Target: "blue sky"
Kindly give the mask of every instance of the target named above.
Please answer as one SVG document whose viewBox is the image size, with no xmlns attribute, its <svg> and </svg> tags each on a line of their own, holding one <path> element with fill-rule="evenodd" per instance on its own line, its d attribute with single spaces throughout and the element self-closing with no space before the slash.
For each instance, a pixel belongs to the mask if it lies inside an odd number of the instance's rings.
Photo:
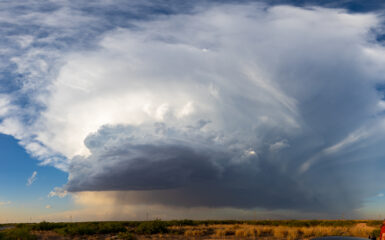
<svg viewBox="0 0 385 240">
<path fill-rule="evenodd" d="M 383 1 L 289 1 L 114 1 L 4 1 L 0 3 L 0 145 L 1 152 L 0 197 L 1 221 L 24 221 L 31 219 L 68 220 L 70 215 L 79 220 L 114 220 L 143 219 L 148 210 L 153 218 L 254 218 L 257 211 L 259 218 L 337 218 L 342 215 L 352 218 L 377 218 L 385 215 L 384 182 L 385 107 L 383 87 L 385 83 L 384 6 Z"/>
<path fill-rule="evenodd" d="M 37 221 L 41 221 L 40 217 L 42 213 L 46 213 L 68 209 L 67 208 L 72 205 L 65 199 L 52 201 L 48 196 L 48 190 L 65 183 L 67 179 L 67 174 L 53 167 L 39 165 L 37 160 L 31 157 L 18 143 L 13 137 L 1 134 L 0 138 L 1 146 L 1 157 L 2 167 L 0 171 L 0 187 L 2 192 L 0 201 L 4 204 L 1 207 L 4 212 L 7 208 L 11 208 L 10 213 L 2 215 L 1 221 L 30 221 L 30 217 Z M 28 178 L 30 178 L 35 171 L 38 173 L 34 181 L 29 185 L 27 184 Z M 50 209 L 45 208 L 49 205 Z M 12 214 L 13 210 L 17 213 Z M 23 209 L 21 213 L 19 209 Z"/>
</svg>

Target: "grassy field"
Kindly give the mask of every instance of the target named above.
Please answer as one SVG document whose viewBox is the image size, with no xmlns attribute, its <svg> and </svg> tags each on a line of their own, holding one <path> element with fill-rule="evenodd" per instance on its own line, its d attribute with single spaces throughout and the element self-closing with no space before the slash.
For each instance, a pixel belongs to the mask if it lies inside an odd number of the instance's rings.
<svg viewBox="0 0 385 240">
<path fill-rule="evenodd" d="M 297 239 L 310 239 L 314 237 L 329 236 L 353 236 L 366 238 L 370 235 L 374 234 L 378 236 L 382 221 L 364 220 L 285 220 L 279 221 L 275 220 L 251 221 L 203 221 L 183 220 L 167 221 L 155 220 L 154 221 L 100 222 L 62 223 L 43 222 L 34 224 L 16 224 L 11 228 L 0 231 L 0 240 L 5 239 L 27 239 L 126 239 L 237 239 L 273 239 L 275 240 L 286 239 L 292 240 Z"/>
</svg>

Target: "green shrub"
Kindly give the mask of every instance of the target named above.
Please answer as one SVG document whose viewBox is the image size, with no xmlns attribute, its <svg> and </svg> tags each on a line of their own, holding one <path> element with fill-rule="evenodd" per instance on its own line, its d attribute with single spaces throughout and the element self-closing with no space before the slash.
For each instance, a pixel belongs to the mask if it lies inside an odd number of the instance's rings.
<svg viewBox="0 0 385 240">
<path fill-rule="evenodd" d="M 125 232 L 126 230 L 126 229 L 123 223 L 115 222 L 101 222 L 103 223 L 99 223 L 98 229 L 98 233 L 101 234 L 116 233 L 121 232 Z"/>
<path fill-rule="evenodd" d="M 170 226 L 193 226 L 197 225 L 197 222 L 192 220 L 186 219 L 182 220 L 175 220 L 167 221 L 169 227 Z"/>
<path fill-rule="evenodd" d="M 381 227 L 381 225 L 383 221 L 381 220 L 372 220 L 367 222 L 367 226 Z"/>
<path fill-rule="evenodd" d="M 153 221 L 143 222 L 136 228 L 136 232 L 142 234 L 154 234 L 163 233 L 167 233 L 168 231 L 167 227 L 168 225 L 167 223 L 160 220 L 155 220 Z"/>
<path fill-rule="evenodd" d="M 114 233 L 125 232 L 126 230 L 124 223 L 118 222 L 85 222 L 81 223 L 59 224 L 51 223 L 47 225 L 46 223 L 35 226 L 34 225 L 34 229 L 48 230 L 53 229 L 58 233 L 62 235 L 84 235 L 105 234 Z"/>
<path fill-rule="evenodd" d="M 381 233 L 380 229 L 375 229 L 374 231 L 373 229 L 371 236 L 373 236 L 377 238 L 381 237 L 380 236 L 380 232 Z"/>
<path fill-rule="evenodd" d="M 75 224 L 72 224 L 68 226 L 61 230 L 57 231 L 59 233 L 63 233 L 66 235 L 93 235 L 98 233 L 98 227 L 97 223 L 79 223 Z"/>
<path fill-rule="evenodd" d="M 5 231 L 0 232 L 0 240 L 35 240 L 38 238 L 30 233 L 30 229 L 27 227 L 16 227 L 16 228 L 4 230 Z"/>
<path fill-rule="evenodd" d="M 122 232 L 118 234 L 118 238 L 120 239 L 127 240 L 136 240 L 137 238 L 134 234 L 126 232 Z"/>
<path fill-rule="evenodd" d="M 48 231 L 60 228 L 63 228 L 67 226 L 69 224 L 65 223 L 53 223 L 44 221 L 33 225 L 32 224 L 32 228 L 33 230 L 44 231 Z"/>
</svg>

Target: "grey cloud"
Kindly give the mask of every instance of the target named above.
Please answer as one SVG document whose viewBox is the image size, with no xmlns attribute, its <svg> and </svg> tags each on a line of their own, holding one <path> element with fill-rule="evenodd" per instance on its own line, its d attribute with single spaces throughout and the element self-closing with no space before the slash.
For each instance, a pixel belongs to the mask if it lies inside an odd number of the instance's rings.
<svg viewBox="0 0 385 240">
<path fill-rule="evenodd" d="M 383 163 L 383 97 L 376 87 L 384 82 L 384 47 L 376 41 L 375 30 L 380 29 L 382 18 L 379 14 L 356 15 L 340 9 L 281 7 L 273 7 L 260 3 L 198 3 L 184 6 L 173 5 L 170 11 L 160 11 L 165 2 L 121 5 L 118 10 L 114 1 L 104 1 L 78 5 L 70 1 L 62 1 L 44 9 L 38 1 L 34 9 L 22 8 L 17 3 L 0 13 L 0 23 L 20 30 L 9 38 L 13 45 L 6 41 L 3 48 L 13 48 L 3 56 L 0 66 L 14 81 L 1 87 L 14 106 L 8 106 L 0 125 L 0 131 L 17 137 L 30 153 L 69 173 L 68 185 L 49 194 L 63 196 L 69 191 L 125 191 L 116 196 L 118 201 L 179 206 L 196 206 L 283 209 L 330 212 L 346 211 L 360 207 L 367 197 L 378 193 L 381 188 Z M 52 155 L 62 157 L 55 162 Z M 60 21 L 53 17 L 60 14 Z M 304 1 L 295 1 L 302 6 Z"/>
<path fill-rule="evenodd" d="M 342 212 L 361 207 L 365 198 L 378 192 L 380 186 L 366 175 L 379 173 L 375 168 L 384 152 L 377 148 L 385 141 L 380 137 L 375 138 L 382 131 L 379 103 L 383 100 L 374 86 L 381 81 L 381 68 L 371 71 L 373 59 L 364 53 L 372 37 L 370 28 L 378 23 L 375 15 L 361 16 L 362 25 L 354 27 L 348 26 L 340 19 L 360 17 L 339 10 L 309 9 L 282 7 L 264 9 L 262 5 L 224 5 L 186 16 L 172 16 L 159 21 L 140 23 L 135 38 L 145 39 L 151 47 L 151 58 L 144 52 L 130 52 L 150 66 L 160 66 L 149 71 L 138 69 L 143 80 L 135 86 L 141 89 L 156 85 L 159 93 L 173 94 L 162 86 L 171 86 L 179 92 L 188 93 L 200 107 L 195 115 L 187 119 L 175 120 L 170 114 L 161 124 L 105 126 L 96 133 L 87 137 L 85 144 L 92 154 L 87 157 L 76 157 L 71 160 L 69 181 L 66 187 L 69 191 L 123 191 L 116 201 L 190 207 L 196 206 L 248 208 L 260 207 L 270 209 L 292 209 L 305 211 Z M 376 139 L 371 145 L 354 149 L 366 139 L 345 140 L 360 129 Z M 129 30 L 120 30 L 105 41 L 103 46 L 108 50 L 112 44 L 132 36 Z M 217 20 L 225 16 L 233 21 L 227 25 Z M 204 105 L 213 106 L 214 111 L 200 112 Z M 210 87 L 198 90 L 194 87 L 196 82 Z M 207 56 L 195 54 L 197 49 L 204 49 Z M 371 129 L 371 125 L 379 127 L 377 134 Z M 167 52 L 168 62 L 161 61 Z M 340 149 L 335 153 L 329 149 Z M 164 30 L 154 32 L 154 28 Z"/>
<path fill-rule="evenodd" d="M 323 203 L 311 200 L 304 189 L 302 189 L 299 182 L 266 161 L 260 161 L 255 155 L 248 155 L 241 149 L 236 149 L 230 145 L 219 145 L 209 137 L 199 136 L 204 133 L 192 133 L 186 134 L 175 129 L 169 129 L 161 136 L 155 135 L 157 128 L 146 126 L 135 127 L 131 126 L 103 127 L 97 134 L 89 136 L 85 141 L 91 152 L 91 157 L 73 159 L 70 169 L 70 179 L 66 187 L 69 191 L 142 190 L 157 190 L 153 191 L 133 193 L 131 199 L 136 203 L 160 203 L 168 205 L 182 206 L 238 207 L 243 208 L 261 206 L 268 208 L 324 208 Z M 242 162 L 233 162 L 234 158 L 238 160 L 243 157 Z M 191 137 L 195 134 L 201 138 Z"/>
<path fill-rule="evenodd" d="M 234 143 L 219 146 L 209 137 L 205 138 L 203 133 L 194 133 L 201 138 L 188 135 L 175 129 L 169 129 L 160 136 L 156 135 L 157 127 L 145 126 L 105 126 L 97 133 L 88 137 L 85 142 L 91 150 L 91 155 L 86 158 L 78 157 L 72 160 L 69 181 L 65 188 L 71 192 L 84 191 L 122 191 L 115 196 L 118 204 L 160 204 L 169 206 L 190 207 L 219 207 L 250 208 L 261 207 L 267 209 L 292 209 L 304 211 L 327 212 L 333 213 L 348 211 L 360 206 L 359 198 L 367 194 L 355 186 L 361 178 L 353 175 L 366 172 L 349 166 L 345 169 L 341 167 L 320 169 L 301 175 L 290 167 L 283 169 L 283 162 L 275 162 L 273 157 L 267 152 L 271 149 L 266 146 L 266 151 L 258 156 L 248 155 L 241 149 L 234 149 Z M 292 164 L 295 160 L 294 155 L 285 155 Z M 234 158 L 238 160 L 243 157 L 243 161 L 233 162 Z M 343 171 L 351 172 L 345 175 Z"/>
<path fill-rule="evenodd" d="M 97 134 L 87 137 L 86 144 L 90 149 L 92 155 L 87 158 L 77 157 L 73 159 L 70 168 L 70 180 L 68 184 L 70 191 L 93 190 L 123 190 L 166 189 L 186 186 L 195 183 L 211 181 L 218 179 L 223 171 L 220 164 L 231 159 L 234 154 L 217 145 L 208 139 L 193 138 L 186 133 L 182 133 L 175 129 L 166 129 L 161 132 L 159 127 L 145 127 L 145 130 L 131 126 L 119 126 L 117 127 L 104 127 Z M 85 175 L 90 177 L 83 179 Z"/>
</svg>

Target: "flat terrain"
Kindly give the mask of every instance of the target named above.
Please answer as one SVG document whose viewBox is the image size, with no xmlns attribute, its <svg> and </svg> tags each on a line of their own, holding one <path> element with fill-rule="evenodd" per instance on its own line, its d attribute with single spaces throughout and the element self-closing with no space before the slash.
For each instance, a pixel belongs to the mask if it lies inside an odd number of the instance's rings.
<svg viewBox="0 0 385 240">
<path fill-rule="evenodd" d="M 52 240 L 69 239 L 135 239 L 139 240 L 152 239 L 194 239 L 198 240 L 209 239 L 245 239 L 280 240 L 311 239 L 316 237 L 331 236 L 347 236 L 367 238 L 369 236 L 378 235 L 381 224 L 381 221 L 362 220 L 295 220 L 269 221 L 194 221 L 190 220 L 168 221 L 155 220 L 141 222 L 137 221 L 123 222 L 90 222 L 68 223 L 53 223 L 45 222 L 33 224 L 19 224 L 4 226 L 0 226 L 0 239 L 21 239 L 25 240 L 42 239 Z"/>
</svg>

